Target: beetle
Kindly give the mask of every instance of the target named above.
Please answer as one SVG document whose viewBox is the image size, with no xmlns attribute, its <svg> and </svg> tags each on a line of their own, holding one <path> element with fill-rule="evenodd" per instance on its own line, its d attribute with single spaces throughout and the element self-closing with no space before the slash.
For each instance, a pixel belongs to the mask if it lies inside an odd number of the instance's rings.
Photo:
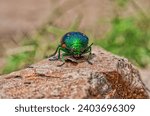
<svg viewBox="0 0 150 116">
<path fill-rule="evenodd" d="M 90 47 L 94 44 L 93 43 L 88 46 L 89 41 L 88 37 L 84 34 L 80 32 L 69 32 L 65 34 L 62 38 L 59 45 L 58 46 L 55 52 L 51 55 L 50 56 L 49 60 L 54 60 L 54 59 L 51 59 L 51 57 L 55 56 L 57 53 L 58 51 L 58 57 L 55 58 L 55 59 L 56 60 L 60 59 L 60 55 L 61 57 L 60 52 L 63 51 L 64 53 L 62 55 L 61 61 L 62 59 L 63 64 L 62 64 L 58 66 L 62 66 L 65 62 L 64 57 L 67 56 L 71 56 L 76 59 L 80 59 L 81 58 L 83 54 L 89 53 L 88 60 L 87 58 L 88 63 L 93 64 L 89 61 L 89 57 L 91 54 L 92 47 Z"/>
</svg>

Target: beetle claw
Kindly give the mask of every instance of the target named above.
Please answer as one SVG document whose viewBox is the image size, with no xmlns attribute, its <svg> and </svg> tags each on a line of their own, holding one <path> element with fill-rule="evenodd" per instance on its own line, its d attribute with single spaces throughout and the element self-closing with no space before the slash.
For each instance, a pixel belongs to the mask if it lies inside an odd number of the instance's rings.
<svg viewBox="0 0 150 116">
<path fill-rule="evenodd" d="M 93 65 L 93 63 L 88 60 L 86 61 L 91 65 Z"/>
</svg>

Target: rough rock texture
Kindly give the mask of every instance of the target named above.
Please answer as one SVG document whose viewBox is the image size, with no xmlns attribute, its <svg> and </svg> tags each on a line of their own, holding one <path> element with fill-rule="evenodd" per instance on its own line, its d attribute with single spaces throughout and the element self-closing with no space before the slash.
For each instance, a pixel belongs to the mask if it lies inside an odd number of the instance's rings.
<svg viewBox="0 0 150 116">
<path fill-rule="evenodd" d="M 113 55 L 107 52 L 102 49 L 97 47 L 93 47 L 93 54 L 90 60 L 94 65 L 89 64 L 84 58 L 78 63 L 73 62 L 69 61 L 59 68 L 57 65 L 63 63 L 60 61 L 50 61 L 46 59 L 38 63 L 33 65 L 29 68 L 28 68 L 6 75 L 0 77 L 0 98 L 126 98 L 124 99 L 133 98 L 149 98 L 148 92 L 145 86 L 141 80 L 138 70 L 126 59 Z"/>
</svg>

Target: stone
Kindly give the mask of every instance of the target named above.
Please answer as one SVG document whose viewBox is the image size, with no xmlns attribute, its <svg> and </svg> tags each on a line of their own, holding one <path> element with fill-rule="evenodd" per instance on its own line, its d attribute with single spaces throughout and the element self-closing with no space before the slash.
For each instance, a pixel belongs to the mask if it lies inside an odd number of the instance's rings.
<svg viewBox="0 0 150 116">
<path fill-rule="evenodd" d="M 44 98 L 51 99 L 55 98 L 56 99 L 95 99 L 145 99 L 149 98 L 149 92 L 146 87 L 142 81 L 138 70 L 126 59 L 112 54 L 108 52 L 101 48 L 94 46 L 92 50 L 92 54 L 90 58 L 90 62 L 92 62 L 92 65 L 82 58 L 81 62 L 75 62 L 71 60 L 67 60 L 67 61 L 62 67 L 57 67 L 62 63 L 61 60 L 51 61 L 45 59 L 25 69 L 20 70 L 9 74 L 0 76 L 0 98 L 3 99 L 32 99 L 40 99 Z"/>
</svg>

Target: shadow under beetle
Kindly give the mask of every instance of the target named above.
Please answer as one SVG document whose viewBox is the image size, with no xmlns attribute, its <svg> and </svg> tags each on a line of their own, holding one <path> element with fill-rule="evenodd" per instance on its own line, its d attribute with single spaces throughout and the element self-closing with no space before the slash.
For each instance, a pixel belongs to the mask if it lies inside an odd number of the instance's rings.
<svg viewBox="0 0 150 116">
<path fill-rule="evenodd" d="M 55 52 L 51 55 L 50 56 L 49 60 L 56 60 L 60 59 L 60 51 L 61 51 L 65 52 L 62 54 L 62 58 L 61 59 L 63 63 L 60 65 L 57 66 L 63 66 L 61 65 L 65 64 L 65 60 L 64 57 L 67 56 L 71 56 L 75 59 L 79 59 L 81 58 L 83 54 L 89 53 L 88 58 L 87 60 L 89 64 L 93 64 L 89 61 L 89 57 L 91 54 L 91 49 L 92 51 L 91 45 L 92 47 L 93 43 L 92 44 L 88 46 L 89 39 L 88 38 L 86 35 L 80 32 L 69 32 L 65 34 L 62 38 L 60 43 L 57 48 Z M 52 59 L 51 57 L 54 57 L 57 53 L 58 51 L 58 57 L 56 57 Z"/>
</svg>

